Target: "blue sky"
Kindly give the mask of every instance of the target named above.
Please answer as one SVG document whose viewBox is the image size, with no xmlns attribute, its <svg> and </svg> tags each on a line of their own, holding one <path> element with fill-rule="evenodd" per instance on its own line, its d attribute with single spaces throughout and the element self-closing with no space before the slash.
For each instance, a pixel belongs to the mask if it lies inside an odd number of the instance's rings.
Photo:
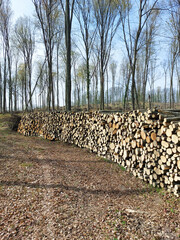
<svg viewBox="0 0 180 240">
<path fill-rule="evenodd" d="M 15 22 L 17 18 L 21 17 L 22 16 L 32 16 L 34 12 L 34 7 L 32 1 L 33 0 L 11 0 L 11 5 L 13 12 L 13 21 Z M 116 41 L 114 41 L 114 48 L 112 49 L 112 53 L 113 57 L 117 62 L 121 62 L 121 60 L 123 56 L 122 52 L 123 44 L 121 40 L 116 36 Z M 157 43 L 159 46 L 158 50 L 159 50 L 157 57 L 159 58 L 158 65 L 163 61 L 168 57 L 166 57 L 168 49 L 167 45 L 165 48 L 165 43 L 161 42 L 162 41 L 166 41 L 168 40 L 160 37 L 157 39 Z M 159 67 L 157 73 L 155 86 L 161 86 L 164 81 L 162 74 L 163 73 L 161 67 Z M 119 73 L 120 72 L 117 72 L 117 78 Z M 161 26 L 163 22 L 162 20 L 161 24 Z M 124 52 L 125 53 L 126 53 L 125 49 Z"/>
<path fill-rule="evenodd" d="M 13 13 L 13 17 L 15 21 L 18 17 L 20 17 L 25 15 L 28 16 L 32 16 L 32 14 L 34 10 L 34 8 L 33 4 L 31 0 L 11 0 L 12 7 Z"/>
</svg>

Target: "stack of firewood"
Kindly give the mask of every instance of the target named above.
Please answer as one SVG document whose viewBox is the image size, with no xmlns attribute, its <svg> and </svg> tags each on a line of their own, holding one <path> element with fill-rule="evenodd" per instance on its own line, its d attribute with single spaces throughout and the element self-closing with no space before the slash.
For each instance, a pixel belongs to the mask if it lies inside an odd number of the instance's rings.
<svg viewBox="0 0 180 240">
<path fill-rule="evenodd" d="M 80 147 L 85 147 L 96 153 L 100 156 L 113 160 L 123 166 L 134 175 L 155 186 L 166 188 L 175 193 L 178 197 L 180 193 L 180 118 L 177 116 L 174 117 L 171 112 L 168 116 L 167 112 L 163 113 L 155 109 L 143 113 L 138 110 L 126 113 L 103 114 L 98 112 L 84 113 L 60 113 L 56 112 L 46 113 L 41 112 L 28 114 L 23 116 L 19 125 L 18 131 L 26 136 L 33 135 L 38 135 L 50 140 L 60 140 L 66 142 L 75 144 Z"/>
</svg>

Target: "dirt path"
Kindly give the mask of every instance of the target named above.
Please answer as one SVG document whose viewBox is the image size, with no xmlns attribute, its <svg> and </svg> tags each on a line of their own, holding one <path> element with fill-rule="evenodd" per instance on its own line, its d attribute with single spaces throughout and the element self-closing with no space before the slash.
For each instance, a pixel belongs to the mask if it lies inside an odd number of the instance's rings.
<svg viewBox="0 0 180 240">
<path fill-rule="evenodd" d="M 54 189 L 52 188 L 45 187 L 44 199 L 42 203 L 43 207 L 42 205 L 43 214 L 45 217 L 48 216 L 46 224 L 47 224 L 46 234 L 48 238 L 53 239 L 55 239 L 54 233 L 55 233 L 54 223 L 53 214 L 53 206 L 51 203 L 52 199 L 53 201 L 54 193 Z M 48 186 L 49 185 L 52 183 L 53 179 L 51 168 L 47 163 L 44 163 L 42 167 L 44 183 Z"/>
<path fill-rule="evenodd" d="M 180 239 L 180 200 L 164 191 L 153 188 L 137 179 L 117 165 L 106 161 L 89 152 L 85 149 L 80 149 L 72 145 L 58 142 L 49 142 L 37 137 L 24 137 L 1 128 L 0 131 L 0 240 L 15 239 L 38 239 L 58 239 L 62 240 L 67 239 L 94 239 L 101 239 L 108 240 L 123 239 L 121 240 L 132 239 L 156 240 L 163 239 Z"/>
</svg>

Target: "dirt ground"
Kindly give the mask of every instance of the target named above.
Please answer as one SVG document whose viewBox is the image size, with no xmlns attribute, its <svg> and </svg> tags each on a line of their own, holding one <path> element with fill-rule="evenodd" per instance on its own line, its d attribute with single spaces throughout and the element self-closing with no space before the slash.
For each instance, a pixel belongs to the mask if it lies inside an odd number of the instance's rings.
<svg viewBox="0 0 180 240">
<path fill-rule="evenodd" d="M 101 239 L 105 240 L 128 239 L 156 240 L 165 239 L 180 239 L 180 200 L 171 194 L 163 190 L 153 188 L 135 177 L 116 164 L 110 162 L 97 156 L 85 149 L 80 149 L 75 146 L 59 142 L 52 142 L 36 137 L 24 137 L 15 132 L 9 131 L 4 123 L 4 119 L 1 115 L 0 120 L 0 240 L 26 240 L 55 239 L 59 240 L 85 239 L 90 240 Z"/>
</svg>

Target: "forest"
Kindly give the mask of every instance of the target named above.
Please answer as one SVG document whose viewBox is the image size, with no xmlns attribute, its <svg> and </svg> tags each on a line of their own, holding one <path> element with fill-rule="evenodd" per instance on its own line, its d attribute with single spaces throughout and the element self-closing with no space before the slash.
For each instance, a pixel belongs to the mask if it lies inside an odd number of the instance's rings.
<svg viewBox="0 0 180 240">
<path fill-rule="evenodd" d="M 180 0 L 140 0 L 134 1 L 128 0 L 32 0 L 33 16 L 23 16 L 13 21 L 13 11 L 11 0 L 0 0 L 0 113 L 18 111 L 30 111 L 34 109 L 53 110 L 63 108 L 64 110 L 79 109 L 83 107 L 87 110 L 94 109 L 115 109 L 122 110 L 151 108 L 156 106 L 162 108 L 180 108 L 180 72 L 179 68 L 180 38 Z"/>
</svg>

